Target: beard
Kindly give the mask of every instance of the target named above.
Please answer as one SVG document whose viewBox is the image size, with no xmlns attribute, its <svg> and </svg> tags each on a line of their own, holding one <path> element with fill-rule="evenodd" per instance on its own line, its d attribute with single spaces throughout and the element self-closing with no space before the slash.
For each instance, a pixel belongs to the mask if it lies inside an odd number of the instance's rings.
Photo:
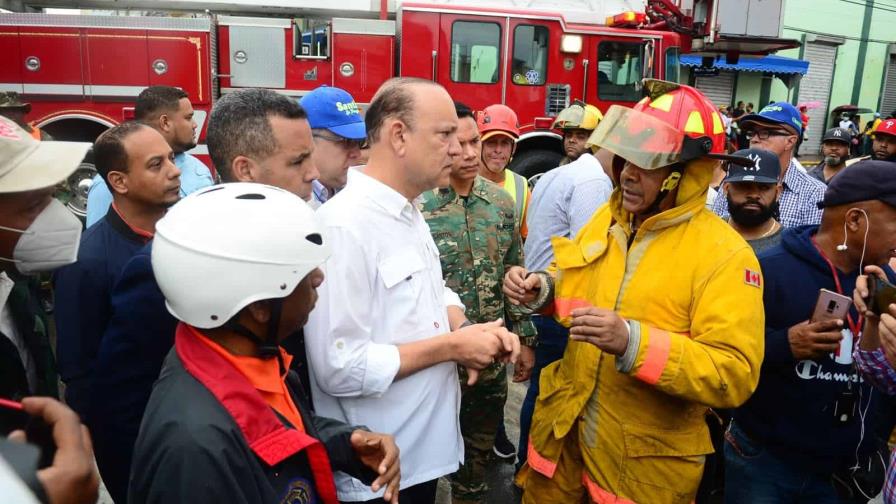
<svg viewBox="0 0 896 504">
<path fill-rule="evenodd" d="M 843 162 L 843 158 L 838 156 L 826 156 L 824 159 L 824 163 L 829 166 L 838 166 Z"/>
<path fill-rule="evenodd" d="M 746 228 L 751 228 L 756 227 L 765 223 L 772 218 L 776 218 L 778 214 L 779 205 L 778 200 L 767 206 L 756 200 L 748 200 L 738 205 L 732 202 L 730 195 L 726 195 L 729 209 L 729 213 L 733 221 L 739 225 Z M 744 208 L 748 203 L 752 203 L 761 207 L 758 211 L 752 208 L 748 209 Z"/>
<path fill-rule="evenodd" d="M 872 151 L 871 155 L 871 159 L 874 160 L 881 160 L 885 161 L 896 162 L 896 155 L 888 156 L 884 155 L 884 156 L 879 155 L 876 151 Z"/>
</svg>

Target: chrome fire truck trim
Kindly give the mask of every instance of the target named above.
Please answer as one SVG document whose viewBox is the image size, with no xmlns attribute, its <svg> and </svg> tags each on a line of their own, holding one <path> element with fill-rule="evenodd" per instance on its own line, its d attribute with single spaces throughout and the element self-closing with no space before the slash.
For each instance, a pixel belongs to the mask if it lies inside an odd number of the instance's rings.
<svg viewBox="0 0 896 504">
<path fill-rule="evenodd" d="M 378 35 L 383 35 L 394 36 L 396 32 L 396 22 L 391 20 L 378 20 L 360 19 L 338 18 L 332 18 L 332 33 L 353 34 Z"/>
<path fill-rule="evenodd" d="M 273 18 L 261 18 L 237 16 L 218 16 L 217 21 L 220 26 L 241 26 L 264 27 L 286 28 L 290 28 L 292 24 L 291 19 Z"/>
<path fill-rule="evenodd" d="M 0 26 L 64 27 L 69 28 L 105 28 L 155 30 L 164 30 L 211 31 L 212 25 L 210 18 L 141 17 L 135 16 L 109 16 L 73 15 L 30 13 L 5 13 L 0 16 Z"/>
</svg>

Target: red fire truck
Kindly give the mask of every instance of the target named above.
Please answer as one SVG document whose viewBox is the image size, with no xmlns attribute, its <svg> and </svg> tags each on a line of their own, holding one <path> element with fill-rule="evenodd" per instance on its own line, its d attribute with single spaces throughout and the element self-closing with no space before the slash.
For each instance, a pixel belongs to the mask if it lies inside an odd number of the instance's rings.
<svg viewBox="0 0 896 504">
<path fill-rule="evenodd" d="M 477 110 L 494 103 L 505 103 L 518 113 L 523 132 L 512 168 L 528 176 L 556 165 L 560 155 L 560 136 L 550 130 L 551 118 L 577 98 L 604 109 L 615 103 L 630 105 L 640 98 L 639 83 L 645 76 L 677 81 L 679 53 L 704 53 L 710 65 L 714 55 L 736 59 L 742 54 L 764 54 L 799 43 L 779 38 L 782 0 L 582 0 L 587 10 L 558 12 L 515 7 L 513 0 L 487 5 L 466 0 L 429 4 L 380 0 L 379 11 L 372 0 L 346 0 L 340 13 L 320 0 L 245 0 L 235 5 L 209 1 L 117 0 L 114 5 L 154 10 L 151 16 L 0 13 L 0 90 L 21 92 L 33 105 L 29 119 L 58 139 L 93 141 L 103 130 L 130 117 L 134 97 L 148 85 L 177 85 L 188 93 L 196 111 L 199 143 L 193 154 L 207 155 L 203 140 L 209 112 L 217 96 L 243 88 L 264 87 L 296 98 L 321 85 L 339 86 L 350 92 L 363 109 L 383 81 L 395 75 L 421 77 L 439 82 L 455 97 Z M 108 0 L 34 0 L 40 5 L 103 7 L 113 3 Z M 72 182 L 84 191 L 86 172 L 75 175 Z M 745 21 L 760 17 L 759 3 L 763 23 Z"/>
</svg>

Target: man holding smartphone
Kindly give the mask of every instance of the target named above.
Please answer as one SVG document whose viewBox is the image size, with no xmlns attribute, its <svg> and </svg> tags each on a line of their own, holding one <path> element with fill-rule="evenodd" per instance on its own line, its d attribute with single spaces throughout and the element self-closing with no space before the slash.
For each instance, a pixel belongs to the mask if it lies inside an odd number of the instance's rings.
<svg viewBox="0 0 896 504">
<path fill-rule="evenodd" d="M 750 400 L 735 412 L 726 439 L 726 503 L 756 502 L 833 503 L 841 501 L 831 479 L 836 473 L 867 464 L 870 454 L 881 446 L 872 429 L 881 394 L 872 394 L 869 383 L 860 381 L 848 355 L 852 350 L 851 340 L 859 338 L 866 319 L 853 307 L 844 318 L 810 318 L 821 300 L 821 312 L 826 312 L 831 302 L 841 302 L 829 293 L 851 296 L 863 264 L 880 266 L 892 283 L 895 273 L 886 265 L 896 249 L 896 163 L 864 160 L 832 179 L 822 202 L 824 210 L 820 226 L 808 226 L 785 230 L 781 245 L 759 256 L 765 282 L 766 350 L 758 388 Z"/>
</svg>

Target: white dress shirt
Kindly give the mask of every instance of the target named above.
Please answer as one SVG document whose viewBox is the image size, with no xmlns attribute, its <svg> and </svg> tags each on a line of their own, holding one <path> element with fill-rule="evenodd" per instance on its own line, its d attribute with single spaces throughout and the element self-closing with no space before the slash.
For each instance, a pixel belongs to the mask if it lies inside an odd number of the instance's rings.
<svg viewBox="0 0 896 504">
<path fill-rule="evenodd" d="M 320 297 L 304 329 L 315 413 L 394 435 L 401 451 L 402 489 L 455 472 L 463 460 L 463 445 L 458 418 L 461 394 L 455 362 L 443 362 L 396 381 L 400 363 L 398 345 L 427 339 L 449 331 L 447 306 L 463 307 L 458 296 L 444 285 L 437 247 L 418 207 L 395 190 L 357 170 L 350 170 L 347 186 L 317 210 L 333 252 L 325 266 L 326 277 L 318 292 Z M 383 490 L 375 494 L 366 485 L 341 473 L 335 474 L 340 501 L 366 501 L 382 495 Z"/>
</svg>

